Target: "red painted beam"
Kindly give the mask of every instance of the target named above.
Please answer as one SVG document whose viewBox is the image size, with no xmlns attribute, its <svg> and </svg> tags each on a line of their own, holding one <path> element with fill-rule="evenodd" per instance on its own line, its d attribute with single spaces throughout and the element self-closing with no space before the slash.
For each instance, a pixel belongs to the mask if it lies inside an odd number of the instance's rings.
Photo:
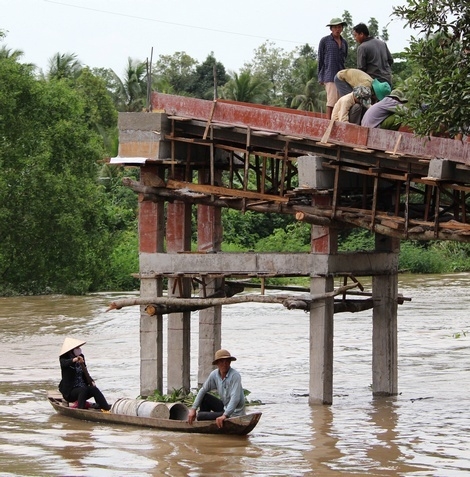
<svg viewBox="0 0 470 477">
<path fill-rule="evenodd" d="M 336 122 L 332 130 L 329 141 L 353 147 L 367 148 L 382 151 L 393 151 L 400 137 L 396 153 L 417 157 L 442 158 L 470 166 L 470 143 L 451 139 L 434 137 L 430 138 L 423 138 L 417 137 L 410 133 L 367 128 L 347 123 Z M 217 100 L 212 117 L 212 121 L 243 127 L 249 127 L 255 130 L 264 130 L 309 139 L 320 140 L 328 127 L 329 121 L 320 117 L 317 113 L 224 100 Z M 152 98 L 153 111 L 161 111 L 171 115 L 187 117 L 194 119 L 206 121 L 211 117 L 213 101 L 157 93 L 153 93 Z"/>
<path fill-rule="evenodd" d="M 212 121 L 242 127 L 249 127 L 255 130 L 262 130 L 311 139 L 320 140 L 328 127 L 329 121 L 325 119 L 321 119 L 318 114 L 310 112 L 230 101 L 218 100 L 212 116 Z M 169 115 L 188 117 L 199 120 L 207 121 L 211 116 L 213 101 L 202 100 L 193 98 L 153 93 L 152 98 L 152 105 L 153 111 L 163 111 Z M 337 122 L 334 127 L 330 136 L 331 140 L 353 146 L 366 147 L 368 129 L 346 123 Z"/>
</svg>

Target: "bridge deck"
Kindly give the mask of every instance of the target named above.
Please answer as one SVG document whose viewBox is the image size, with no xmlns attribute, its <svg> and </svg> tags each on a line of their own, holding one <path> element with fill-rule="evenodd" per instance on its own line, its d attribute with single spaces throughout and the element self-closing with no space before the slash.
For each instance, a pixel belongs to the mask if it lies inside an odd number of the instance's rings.
<svg viewBox="0 0 470 477">
<path fill-rule="evenodd" d="M 297 219 L 328 226 L 358 226 L 386 235 L 405 239 L 470 241 L 470 227 L 467 206 L 470 189 L 470 143 L 440 137 L 420 138 L 408 132 L 373 129 L 337 122 L 333 124 L 314 113 L 220 100 L 210 101 L 154 93 L 152 100 L 153 111 L 163 113 L 168 117 L 168 127 L 154 132 L 171 145 L 166 156 L 144 158 L 141 163 L 159 165 L 161 183 L 146 186 L 128 180 L 128 185 L 141 194 L 141 200 L 172 199 L 261 212 L 275 212 L 295 215 Z M 196 183 L 193 178 L 196 171 L 206 171 L 208 179 L 206 184 Z M 307 180 L 314 169 L 317 180 L 313 186 Z M 114 162 L 131 163 L 131 159 L 119 156 Z"/>
</svg>

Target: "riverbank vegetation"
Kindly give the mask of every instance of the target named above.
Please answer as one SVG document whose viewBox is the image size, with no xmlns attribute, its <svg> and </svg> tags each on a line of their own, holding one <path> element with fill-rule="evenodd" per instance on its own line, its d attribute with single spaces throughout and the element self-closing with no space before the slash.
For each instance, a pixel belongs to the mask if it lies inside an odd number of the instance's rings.
<svg viewBox="0 0 470 477">
<path fill-rule="evenodd" d="M 128 59 L 124 77 L 120 78 L 111 70 L 85 67 L 74 54 L 53 54 L 47 71 L 38 71 L 34 65 L 21 63 L 22 52 L 1 46 L 0 55 L 0 295 L 57 293 L 76 294 L 98 291 L 136 289 L 140 283 L 131 275 L 138 272 L 137 195 L 121 184 L 124 177 L 138 178 L 139 169 L 108 165 L 108 158 L 118 154 L 117 112 L 143 111 L 148 107 L 148 83 L 161 92 L 212 99 L 214 92 L 214 70 L 221 98 L 322 112 L 325 108 L 324 88 L 317 82 L 317 51 L 308 44 L 287 52 L 268 41 L 261 45 L 240 72 L 229 72 L 210 53 L 202 64 L 182 52 L 160 56 L 149 75 L 149 62 Z M 406 90 L 412 106 L 425 98 L 431 105 L 418 123 L 411 117 L 410 122 L 424 135 L 438 126 L 454 134 L 465 133 L 470 121 L 470 103 L 461 88 L 469 74 L 468 47 L 470 20 L 448 6 L 457 2 L 413 2 L 413 8 L 399 8 L 396 13 L 427 33 L 422 38 L 413 39 L 408 52 L 395 53 L 394 83 Z M 225 209 L 223 213 L 224 242 L 223 251 L 271 251 L 308 252 L 310 240 L 310 227 L 289 217 L 248 213 Z M 412 273 L 442 273 L 470 271 L 470 244 L 448 242 L 405 242 L 401 245 L 400 268 Z M 373 236 L 364 230 L 351 230 L 340 237 L 340 251 L 369 250 L 373 248 Z M 371 34 L 387 41 L 388 33 L 372 18 L 369 23 Z M 344 33 L 350 44 L 349 67 L 354 67 L 356 47 L 349 28 Z M 350 26 L 355 25 L 348 11 L 343 16 Z M 0 42 L 6 42 L 6 33 L 0 30 Z M 440 12 L 441 7 L 446 7 L 437 17 L 431 11 Z"/>
</svg>

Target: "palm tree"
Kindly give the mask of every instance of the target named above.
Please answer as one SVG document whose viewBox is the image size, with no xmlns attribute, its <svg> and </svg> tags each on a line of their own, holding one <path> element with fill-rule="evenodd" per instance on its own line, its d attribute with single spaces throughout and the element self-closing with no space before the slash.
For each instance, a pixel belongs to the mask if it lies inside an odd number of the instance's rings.
<svg viewBox="0 0 470 477">
<path fill-rule="evenodd" d="M 263 104 L 267 103 L 270 83 L 257 75 L 252 75 L 249 70 L 245 70 L 238 75 L 236 72 L 230 74 L 231 79 L 221 88 L 221 94 L 222 98 L 245 102 Z"/>
<path fill-rule="evenodd" d="M 129 57 L 124 79 L 122 80 L 115 74 L 115 79 L 117 86 L 117 97 L 118 103 L 116 106 L 119 111 L 135 112 L 141 111 L 144 107 L 146 103 L 147 93 L 147 67 L 146 62 L 142 62 L 135 60 L 133 60 Z"/>
<path fill-rule="evenodd" d="M 17 60 L 23 56 L 24 52 L 21 50 L 14 50 L 7 48 L 4 44 L 0 49 L 0 59 L 5 59 L 9 58 L 12 59 Z"/>
<path fill-rule="evenodd" d="M 77 54 L 72 53 L 63 54 L 57 53 L 52 57 L 48 60 L 49 68 L 46 75 L 46 79 L 76 79 L 80 75 L 82 68 L 81 62 L 77 58 Z"/>
<path fill-rule="evenodd" d="M 323 89 L 318 82 L 317 69 L 317 60 L 310 55 L 299 57 L 296 62 L 297 68 L 293 83 L 295 84 L 297 92 L 302 91 L 293 97 L 290 106 L 299 110 L 312 111 L 321 111 L 325 106 L 321 98 L 321 93 Z"/>
<path fill-rule="evenodd" d="M 296 95 L 292 100 L 291 106 L 299 110 L 310 111 L 314 112 L 322 110 L 323 103 L 320 97 L 318 89 L 318 82 L 316 78 L 312 78 L 305 85 L 303 94 Z"/>
</svg>

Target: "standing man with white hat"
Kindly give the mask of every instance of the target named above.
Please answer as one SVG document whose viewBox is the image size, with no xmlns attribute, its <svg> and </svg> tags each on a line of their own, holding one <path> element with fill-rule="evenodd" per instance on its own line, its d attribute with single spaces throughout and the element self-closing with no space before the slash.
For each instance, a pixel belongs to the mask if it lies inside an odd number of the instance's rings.
<svg viewBox="0 0 470 477">
<path fill-rule="evenodd" d="M 86 365 L 84 356 L 80 348 L 87 342 L 66 336 L 60 352 L 60 362 L 62 378 L 59 385 L 59 390 L 67 402 L 77 404 L 72 406 L 82 409 L 87 408 L 87 399 L 94 397 L 96 404 L 91 407 L 109 411 L 111 407 L 102 393 L 96 386 L 94 381 L 89 374 Z"/>
<path fill-rule="evenodd" d="M 331 34 L 324 37 L 320 40 L 318 51 L 318 81 L 325 86 L 327 97 L 327 106 L 326 111 L 327 119 L 331 119 L 332 110 L 338 99 L 338 94 L 334 80 L 336 74 L 341 70 L 345 69 L 345 62 L 348 52 L 348 43 L 341 35 L 347 23 L 340 18 L 333 18 L 327 26 L 331 29 Z"/>
<path fill-rule="evenodd" d="M 188 421 L 191 425 L 196 417 L 196 412 L 199 407 L 201 409 L 197 415 L 197 420 L 215 420 L 218 427 L 223 427 L 223 421 L 228 417 L 245 415 L 245 398 L 240 375 L 235 369 L 231 368 L 231 362 L 236 360 L 235 356 L 231 356 L 230 352 L 224 349 L 220 349 L 215 353 L 215 357 L 212 364 L 218 366 L 210 374 L 199 391 L 188 415 Z M 216 389 L 220 399 L 208 392 Z"/>
</svg>

